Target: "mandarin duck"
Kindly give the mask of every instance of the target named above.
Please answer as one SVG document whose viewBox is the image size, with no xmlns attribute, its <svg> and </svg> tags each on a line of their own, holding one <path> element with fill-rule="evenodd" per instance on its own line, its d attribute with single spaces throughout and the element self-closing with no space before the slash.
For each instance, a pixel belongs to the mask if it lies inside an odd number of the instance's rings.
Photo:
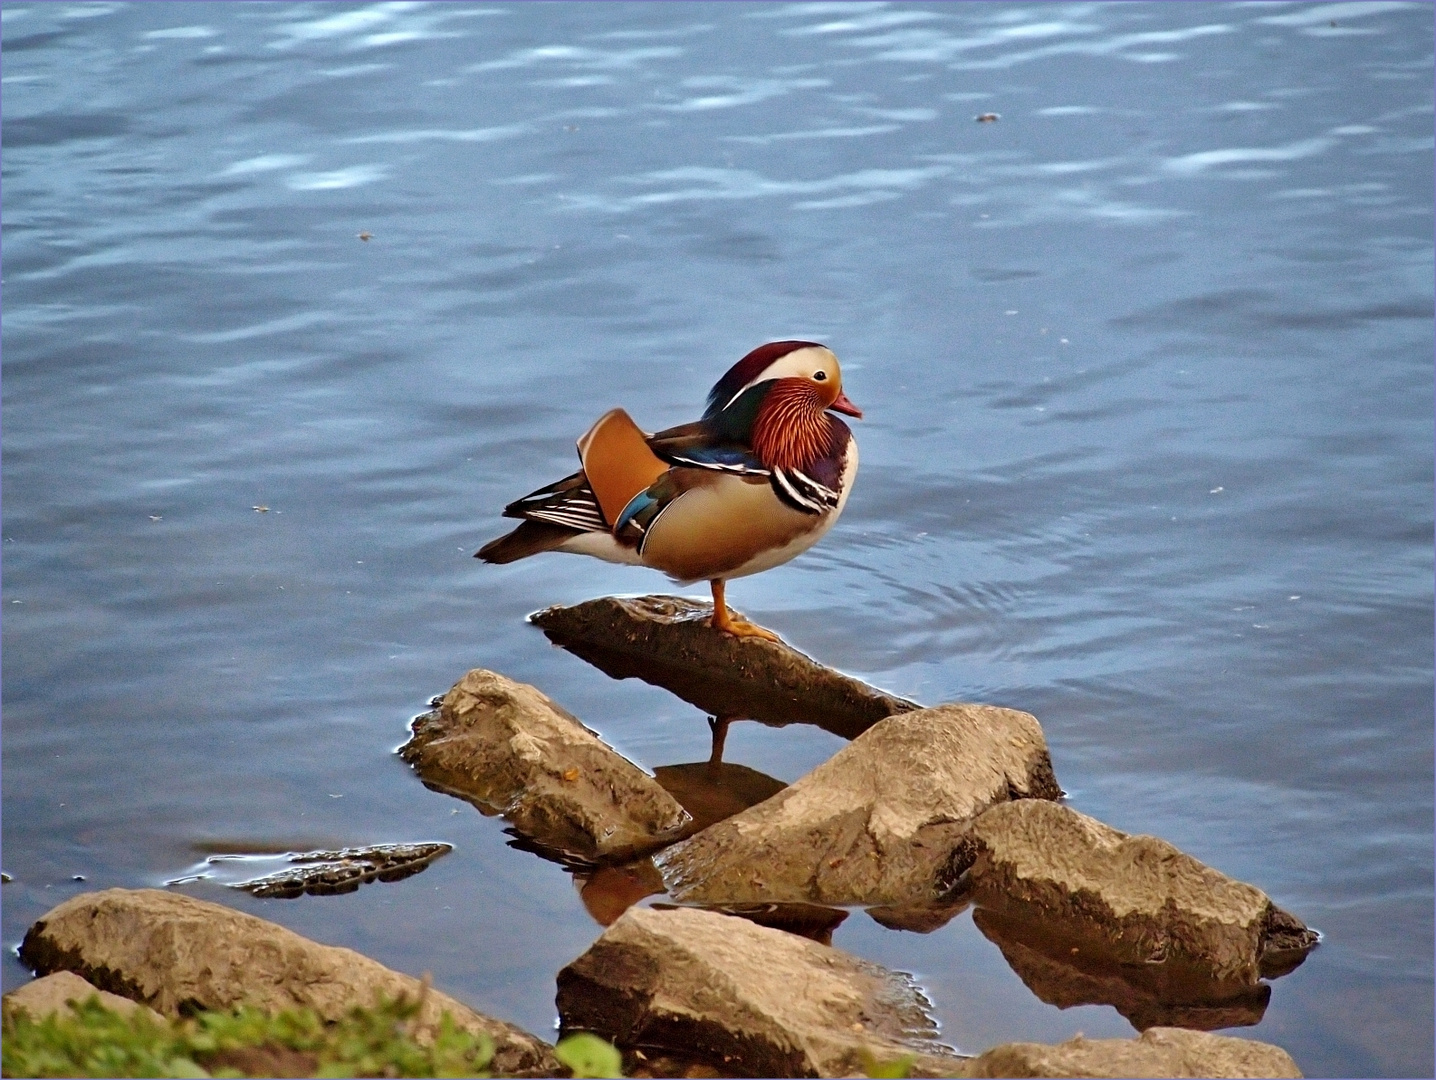
<svg viewBox="0 0 1436 1080">
<path fill-rule="evenodd" d="M 658 569 L 682 585 L 707 579 L 713 594 L 712 626 L 730 634 L 780 640 L 769 630 L 731 617 L 725 603 L 725 581 L 777 567 L 809 548 L 831 528 L 846 503 L 858 465 L 858 449 L 848 427 L 832 411 L 860 418 L 863 413 L 844 395 L 838 359 L 826 346 L 806 341 L 779 341 L 760 346 L 738 361 L 711 389 L 701 420 L 651 434 L 644 433 L 622 408 L 605 413 L 577 443 L 581 469 L 506 506 L 502 515 L 523 520 L 515 530 L 486 544 L 475 556 L 491 563 L 507 563 L 546 551 L 569 552 Z"/>
</svg>

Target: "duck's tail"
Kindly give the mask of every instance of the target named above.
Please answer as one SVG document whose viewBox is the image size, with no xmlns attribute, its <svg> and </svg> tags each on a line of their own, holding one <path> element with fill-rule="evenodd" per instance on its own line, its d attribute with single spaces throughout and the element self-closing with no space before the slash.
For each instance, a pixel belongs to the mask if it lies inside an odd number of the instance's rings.
<svg viewBox="0 0 1436 1080">
<path fill-rule="evenodd" d="M 492 564 L 504 564 L 559 547 L 562 543 L 578 534 L 578 530 L 542 521 L 524 520 L 516 529 L 487 543 L 474 556 Z"/>
</svg>

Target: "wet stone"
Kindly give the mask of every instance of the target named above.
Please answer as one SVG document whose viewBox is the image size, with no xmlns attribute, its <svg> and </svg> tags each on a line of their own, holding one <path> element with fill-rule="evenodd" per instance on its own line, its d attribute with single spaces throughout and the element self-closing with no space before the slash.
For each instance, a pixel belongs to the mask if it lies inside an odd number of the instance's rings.
<svg viewBox="0 0 1436 1080">
<path fill-rule="evenodd" d="M 70 1003 L 78 1004 L 97 996 L 101 1005 L 120 1015 L 129 1016 L 140 1009 L 158 1023 L 163 1019 L 152 1010 L 127 998 L 101 990 L 83 978 L 69 971 L 57 971 L 37 979 L 4 995 L 3 1010 L 8 1015 L 14 1010 L 24 1010 L 34 1021 L 61 1012 L 68 1012 Z"/>
<path fill-rule="evenodd" d="M 897 911 L 915 905 L 922 907 L 941 900 L 943 871 L 950 853 L 972 817 L 1007 799 L 1052 799 L 1060 795 L 1040 725 L 1030 714 L 991 706 L 951 704 L 899 714 L 885 719 L 808 774 L 770 798 L 654 856 L 675 899 L 706 906 L 798 902 L 831 905 L 885 905 Z M 932 919 L 926 910 L 914 918 Z"/>
<path fill-rule="evenodd" d="M 724 1076 L 862 1076 L 867 1065 L 914 1055 L 913 1076 L 960 1076 L 964 1061 L 938 1042 L 927 1000 L 909 978 L 820 944 L 740 918 L 699 910 L 633 908 L 607 930 L 589 950 L 559 973 L 557 1002 L 564 1033 L 581 1030 L 599 1034 L 625 1049 L 641 1048 L 648 1054 L 678 1054 L 688 1061 L 704 1061 Z"/>
<path fill-rule="evenodd" d="M 1201 966 L 1176 960 L 1155 964 L 1124 963 L 1099 942 L 1056 932 L 1040 918 L 1021 918 L 978 907 L 973 912 L 974 926 L 997 946 L 1012 969 L 1040 1000 L 1061 1009 L 1094 1004 L 1111 1006 L 1140 1032 L 1159 1025 L 1207 1031 L 1255 1025 L 1262 1020 L 1273 990 L 1269 984 L 1213 980 Z"/>
<path fill-rule="evenodd" d="M 617 679 L 634 677 L 668 690 L 712 716 L 727 718 L 745 718 L 776 726 L 797 723 L 813 724 L 845 738 L 853 739 L 885 717 L 921 707 L 824 666 L 785 643 L 731 636 L 710 626 L 711 606 L 681 597 L 656 595 L 628 598 L 602 597 L 568 607 L 553 606 L 529 617 L 554 642 Z"/>
<path fill-rule="evenodd" d="M 690 820 L 683 808 L 656 780 L 601 741 L 596 734 L 533 687 L 483 669 L 473 669 L 445 695 L 439 708 L 414 720 L 412 737 L 399 752 L 427 786 L 470 802 L 483 813 L 503 815 L 531 851 L 563 861 L 596 863 L 626 861 L 675 841 Z"/>
<path fill-rule="evenodd" d="M 389 844 L 329 851 L 317 851 L 292 855 L 289 859 L 290 867 L 252 880 L 236 883 L 230 886 L 263 898 L 295 898 L 305 894 L 332 895 L 356 891 L 361 884 L 375 881 L 392 882 L 405 879 L 424 870 L 437 859 L 453 849 L 447 843 L 418 843 L 414 844 Z"/>
<path fill-rule="evenodd" d="M 1263 891 L 1218 872 L 1156 837 L 1126 834 L 1058 803 L 1025 800 L 998 805 L 977 817 L 955 847 L 943 878 L 960 880 L 959 889 L 978 905 L 1008 918 L 1010 937 L 1033 939 L 1035 926 L 1050 942 L 1034 946 L 1038 952 L 1091 949 L 1110 963 L 1141 973 L 1138 983 L 1161 1000 L 1194 1003 L 1235 995 L 1224 992 L 1206 996 L 1200 987 L 1254 987 L 1263 974 L 1290 970 L 1317 942 L 1317 934 L 1274 905 Z"/>
<path fill-rule="evenodd" d="M 266 920 L 219 905 L 168 891 L 113 889 L 78 895 L 52 909 L 30 927 L 19 948 L 19 959 L 39 975 L 70 970 L 97 987 L 145 1005 L 168 1017 L 197 1009 L 226 1010 L 245 1005 L 271 1012 L 309 1007 L 327 1020 L 338 1020 L 353 1006 L 402 996 L 422 1002 L 414 1034 L 421 1041 L 432 1039 L 445 1012 L 461 1030 L 488 1035 L 495 1043 L 494 1069 L 502 1075 L 551 1076 L 560 1068 L 548 1044 L 503 1021 L 479 1013 L 443 993 L 349 949 L 322 945 Z"/>
<path fill-rule="evenodd" d="M 968 1077 L 1114 1078 L 1131 1077 L 1170 1078 L 1299 1078 L 1303 1076 L 1290 1056 L 1281 1048 L 1266 1043 L 1175 1028 L 1151 1028 L 1136 1039 L 1086 1039 L 1080 1036 L 1060 1044 L 1012 1043 L 994 1047 L 971 1062 Z"/>
</svg>

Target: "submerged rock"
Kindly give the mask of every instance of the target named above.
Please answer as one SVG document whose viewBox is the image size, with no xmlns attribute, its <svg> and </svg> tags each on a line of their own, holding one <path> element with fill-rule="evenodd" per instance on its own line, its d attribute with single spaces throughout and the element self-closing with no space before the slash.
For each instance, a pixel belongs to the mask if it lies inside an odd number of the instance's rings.
<svg viewBox="0 0 1436 1080">
<path fill-rule="evenodd" d="M 557 1004 L 564 1033 L 589 1030 L 621 1045 L 675 1053 L 707 1062 L 725 1076 L 862 1076 L 867 1064 L 915 1054 L 912 1076 L 960 1076 L 963 1060 L 935 1041 L 936 1025 L 928 1014 L 929 1003 L 909 979 L 834 949 L 742 919 L 694 909 L 655 910 L 634 907 L 606 931 L 589 950 L 559 973 Z"/>
<path fill-rule="evenodd" d="M 1136 1039 L 1087 1039 L 1080 1036 L 1060 1044 L 1012 1043 L 994 1047 L 971 1062 L 968 1077 L 1116 1078 L 1129 1077 L 1172 1078 L 1299 1078 L 1303 1075 L 1287 1052 L 1272 1044 L 1166 1027 L 1149 1029 Z"/>
<path fill-rule="evenodd" d="M 426 869 L 432 862 L 452 850 L 452 845 L 445 843 L 378 844 L 370 847 L 293 854 L 289 859 L 290 868 L 230 886 L 263 898 L 294 898 L 307 893 L 313 895 L 332 895 L 356 891 L 360 884 L 374 881 L 391 882 L 405 879 Z"/>
<path fill-rule="evenodd" d="M 782 902 L 827 904 L 924 905 L 939 898 L 938 882 L 946 860 L 970 819 L 994 804 L 1011 799 L 1052 799 L 1060 795 L 1041 728 L 1029 714 L 991 706 L 952 704 L 894 715 L 873 727 L 820 766 L 766 801 L 723 821 L 655 857 L 676 900 L 707 905 Z"/>
<path fill-rule="evenodd" d="M 887 716 L 919 708 L 916 703 L 890 695 L 814 661 L 785 643 L 733 636 L 710 626 L 711 606 L 680 597 L 657 595 L 630 598 L 602 597 L 568 607 L 552 606 L 529 617 L 552 641 L 618 679 L 634 677 L 666 689 L 715 717 L 752 719 L 771 725 L 811 723 L 847 739 L 854 738 Z"/>
<path fill-rule="evenodd" d="M 495 1043 L 494 1068 L 501 1073 L 522 1076 L 554 1075 L 559 1066 L 548 1045 L 512 1025 L 480 1014 L 448 996 L 350 949 L 322 945 L 260 918 L 183 895 L 157 890 L 112 889 L 78 895 L 51 910 L 28 930 L 18 952 L 21 960 L 39 975 L 70 970 L 100 988 L 144 1004 L 169 1017 L 195 1008 L 228 1010 L 243 1004 L 271 1012 L 308 1006 L 328 1020 L 338 1020 L 352 1005 L 372 1003 L 377 997 L 423 999 L 416 1038 L 431 1038 L 443 1012 L 465 1031 L 487 1034 Z"/>
<path fill-rule="evenodd" d="M 680 804 L 651 777 L 601 741 L 599 737 L 533 687 L 482 669 L 473 669 L 446 694 L 437 710 L 414 720 L 412 737 L 399 751 L 427 786 L 467 800 L 485 814 L 500 814 L 537 850 L 557 857 L 593 861 L 621 861 L 641 855 L 676 840 L 690 819 Z"/>
<path fill-rule="evenodd" d="M 1155 836 L 1131 836 L 1057 803 L 1026 800 L 995 806 L 975 819 L 954 850 L 944 880 L 965 872 L 963 890 L 976 904 L 1034 926 L 1068 949 L 1094 945 L 1108 959 L 1141 973 L 1148 986 L 1193 979 L 1230 986 L 1255 986 L 1262 974 L 1288 971 L 1317 943 L 1317 934 L 1277 907 L 1261 890 L 1221 874 Z"/>
<path fill-rule="evenodd" d="M 153 1010 L 127 998 L 101 990 L 83 978 L 68 971 L 58 971 L 37 979 L 4 995 L 3 1010 L 7 1016 L 14 1010 L 24 1010 L 34 1021 L 61 1012 L 68 1013 L 70 1003 L 79 1004 L 95 996 L 108 1010 L 128 1017 L 139 1009 L 157 1023 L 163 1023 L 163 1018 Z"/>
</svg>

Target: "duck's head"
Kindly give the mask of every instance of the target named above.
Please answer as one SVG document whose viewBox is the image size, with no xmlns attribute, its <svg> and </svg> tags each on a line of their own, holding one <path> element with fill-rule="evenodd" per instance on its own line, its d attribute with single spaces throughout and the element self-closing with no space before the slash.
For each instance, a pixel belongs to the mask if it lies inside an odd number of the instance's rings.
<svg viewBox="0 0 1436 1080">
<path fill-rule="evenodd" d="M 818 413 L 829 409 L 861 419 L 862 412 L 843 392 L 841 370 L 837 357 L 825 346 L 812 342 L 791 340 L 768 343 L 753 350 L 734 365 L 710 391 L 703 419 L 712 421 L 732 410 L 733 420 L 741 416 L 750 424 L 762 401 L 776 390 L 783 396 L 800 396 L 810 402 Z"/>
</svg>

